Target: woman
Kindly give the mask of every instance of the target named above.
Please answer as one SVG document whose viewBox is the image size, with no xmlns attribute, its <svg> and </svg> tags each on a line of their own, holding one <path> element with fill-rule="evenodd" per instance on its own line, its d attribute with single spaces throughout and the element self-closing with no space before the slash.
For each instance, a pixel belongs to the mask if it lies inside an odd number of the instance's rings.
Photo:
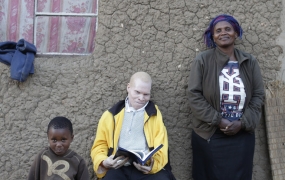
<svg viewBox="0 0 285 180">
<path fill-rule="evenodd" d="M 192 63 L 190 74 L 189 87 L 188 93 L 193 119 L 192 146 L 193 150 L 193 167 L 192 172 L 194 180 L 250 180 L 252 176 L 253 158 L 255 142 L 254 130 L 259 123 L 261 115 L 261 108 L 264 98 L 264 89 L 263 82 L 259 66 L 257 60 L 251 55 L 235 48 L 234 43 L 236 38 L 242 38 L 243 31 L 236 19 L 229 15 L 222 14 L 214 18 L 210 23 L 204 34 L 205 45 L 210 49 L 199 54 Z"/>
</svg>

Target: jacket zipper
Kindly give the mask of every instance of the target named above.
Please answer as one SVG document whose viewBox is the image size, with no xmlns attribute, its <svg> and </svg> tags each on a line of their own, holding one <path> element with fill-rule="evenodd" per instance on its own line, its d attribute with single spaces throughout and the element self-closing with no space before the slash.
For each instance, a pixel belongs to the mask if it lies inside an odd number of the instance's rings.
<svg viewBox="0 0 285 180">
<path fill-rule="evenodd" d="M 144 127 L 145 125 L 148 121 L 152 115 L 152 113 L 149 117 L 148 115 L 148 118 L 144 124 Z M 149 144 L 146 138 L 146 144 L 147 142 L 148 149 L 150 149 Z M 146 137 L 145 133 L 145 129 L 143 132 L 144 132 L 144 136 Z"/>
<path fill-rule="evenodd" d="M 115 149 L 114 148 L 115 148 L 114 143 L 114 138 L 115 134 L 114 136 L 115 132 L 115 118 L 113 114 L 113 122 L 114 120 L 113 128 L 114 126 L 113 131 L 113 138 L 112 138 L 113 140 L 113 153 Z"/>
</svg>

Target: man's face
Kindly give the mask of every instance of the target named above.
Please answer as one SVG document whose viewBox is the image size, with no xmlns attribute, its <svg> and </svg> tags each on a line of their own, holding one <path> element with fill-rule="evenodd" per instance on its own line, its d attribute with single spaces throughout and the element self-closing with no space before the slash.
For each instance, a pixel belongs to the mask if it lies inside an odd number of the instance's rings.
<svg viewBox="0 0 285 180">
<path fill-rule="evenodd" d="M 130 106 L 137 110 L 143 107 L 150 99 L 151 86 L 151 82 L 143 82 L 143 81 L 139 79 L 135 79 L 133 82 L 128 84 L 127 89 L 129 102 Z"/>
<path fill-rule="evenodd" d="M 58 155 L 58 156 L 62 156 L 66 153 L 69 148 L 71 141 L 72 143 L 73 137 L 73 136 L 68 128 L 59 129 L 55 129 L 52 127 L 51 127 L 48 132 L 48 139 L 50 146 L 50 147 L 54 153 Z"/>
</svg>

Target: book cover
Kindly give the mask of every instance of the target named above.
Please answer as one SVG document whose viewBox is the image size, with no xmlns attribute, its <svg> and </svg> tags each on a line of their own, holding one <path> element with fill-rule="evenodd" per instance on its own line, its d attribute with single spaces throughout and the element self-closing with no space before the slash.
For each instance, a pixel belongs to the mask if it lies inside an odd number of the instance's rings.
<svg viewBox="0 0 285 180">
<path fill-rule="evenodd" d="M 130 162 L 132 162 L 134 161 L 142 165 L 144 165 L 153 155 L 155 153 L 164 146 L 161 144 L 148 153 L 146 154 L 141 150 L 128 150 L 121 147 L 118 147 L 118 149 L 114 157 L 114 159 L 119 156 L 123 156 L 128 157 L 130 158 Z"/>
</svg>

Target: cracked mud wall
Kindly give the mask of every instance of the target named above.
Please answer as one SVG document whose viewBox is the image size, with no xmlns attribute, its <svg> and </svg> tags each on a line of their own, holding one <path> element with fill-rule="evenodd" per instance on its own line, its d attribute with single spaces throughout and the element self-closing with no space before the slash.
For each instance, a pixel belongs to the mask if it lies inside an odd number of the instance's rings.
<svg viewBox="0 0 285 180">
<path fill-rule="evenodd" d="M 65 116 L 71 119 L 74 125 L 75 139 L 70 147 L 84 157 L 87 162 L 92 179 L 95 179 L 89 154 L 93 142 L 98 121 L 102 113 L 113 104 L 126 97 L 126 85 L 131 75 L 137 71 L 146 71 L 153 77 L 152 99 L 158 104 L 162 112 L 169 136 L 170 159 L 174 174 L 178 180 L 191 180 L 191 122 L 186 92 L 188 80 L 189 68 L 194 57 L 205 48 L 202 41 L 202 34 L 211 18 L 221 13 L 231 14 L 239 21 L 244 30 L 244 36 L 237 46 L 257 57 L 262 70 L 262 74 L 265 82 L 276 79 L 276 74 L 281 70 L 281 61 L 277 58 L 283 54 L 281 47 L 276 44 L 276 40 L 282 31 L 280 24 L 282 5 L 282 0 L 251 0 L 247 1 L 239 0 L 234 1 L 188 0 L 119 0 L 115 1 L 107 0 L 100 0 L 99 5 L 99 20 L 95 52 L 90 56 L 64 57 L 36 57 L 35 62 L 35 74 L 23 83 L 15 83 L 9 79 L 10 69 L 5 65 L 0 63 L 0 179 L 26 179 L 28 171 L 36 153 L 47 144 L 46 130 L 48 121 L 57 115 Z M 253 174 L 253 180 L 270 180 L 271 176 L 265 127 L 264 115 L 256 132 L 256 143 Z"/>
<path fill-rule="evenodd" d="M 277 44 L 280 45 L 284 52 L 285 46 L 285 0 L 282 0 L 282 8 L 280 22 L 281 29 L 282 31 L 276 40 Z M 278 57 L 278 58 L 281 63 L 281 68 L 277 75 L 276 75 L 277 77 L 276 78 L 277 80 L 285 82 L 285 57 L 283 53 Z"/>
</svg>

